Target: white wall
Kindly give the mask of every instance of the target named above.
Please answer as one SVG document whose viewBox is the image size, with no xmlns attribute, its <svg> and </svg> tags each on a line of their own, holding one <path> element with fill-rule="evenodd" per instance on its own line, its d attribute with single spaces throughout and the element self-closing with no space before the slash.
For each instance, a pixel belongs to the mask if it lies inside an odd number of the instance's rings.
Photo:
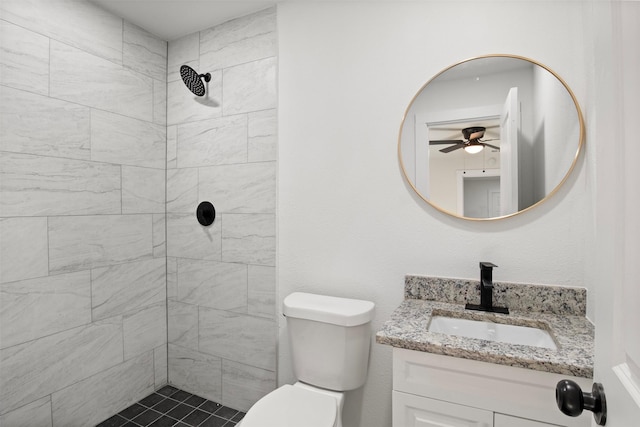
<svg viewBox="0 0 640 427">
<path fill-rule="evenodd" d="M 585 170 L 584 157 L 564 187 L 547 202 L 532 211 L 499 222 L 465 222 L 439 213 L 419 199 L 403 180 L 396 154 L 397 137 L 402 115 L 416 91 L 436 72 L 465 58 L 490 53 L 513 53 L 537 59 L 565 78 L 585 110 L 587 79 L 583 38 L 590 28 L 582 22 L 582 3 L 571 2 L 501 2 L 466 2 L 390 3 L 382 2 L 374 4 L 348 3 L 286 3 L 279 6 L 279 108 L 278 267 L 279 301 L 290 292 L 299 290 L 369 299 L 377 304 L 373 328 L 377 330 L 403 298 L 403 275 L 410 273 L 469 278 L 478 277 L 478 260 L 497 263 L 496 280 L 583 286 L 585 231 L 590 228 L 591 169 Z M 391 426 L 391 348 L 373 344 L 369 380 L 363 390 L 348 394 L 344 426 Z M 279 383 L 292 381 L 284 323 L 281 317 L 278 372 Z"/>
</svg>

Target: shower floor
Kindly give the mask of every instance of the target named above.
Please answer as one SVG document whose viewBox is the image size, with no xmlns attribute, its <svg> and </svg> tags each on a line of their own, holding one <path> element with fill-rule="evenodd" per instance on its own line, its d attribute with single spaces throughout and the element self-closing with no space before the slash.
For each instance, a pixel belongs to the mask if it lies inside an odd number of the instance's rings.
<svg viewBox="0 0 640 427">
<path fill-rule="evenodd" d="M 233 427 L 244 417 L 244 413 L 192 394 L 186 392 L 172 386 L 167 385 L 108 419 L 97 425 L 97 427 L 167 427 L 171 426 L 182 427 Z"/>
</svg>

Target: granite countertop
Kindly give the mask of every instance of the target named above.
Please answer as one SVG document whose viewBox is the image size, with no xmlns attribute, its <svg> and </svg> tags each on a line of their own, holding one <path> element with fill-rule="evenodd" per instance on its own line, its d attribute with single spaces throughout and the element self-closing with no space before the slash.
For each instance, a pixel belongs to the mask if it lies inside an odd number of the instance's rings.
<svg viewBox="0 0 640 427">
<path fill-rule="evenodd" d="M 479 300 L 479 282 L 471 280 L 438 278 L 422 276 L 406 276 L 405 281 L 405 299 L 375 336 L 377 342 L 401 348 L 542 371 L 588 378 L 593 377 L 594 325 L 585 317 L 586 291 L 582 288 L 504 283 L 494 283 L 494 306 L 505 305 L 511 309 L 508 315 L 465 310 L 464 301 L 477 304 Z M 547 330 L 555 339 L 558 350 L 522 345 L 517 345 L 450 335 L 428 331 L 429 323 L 433 315 L 440 315 L 535 327 Z"/>
</svg>

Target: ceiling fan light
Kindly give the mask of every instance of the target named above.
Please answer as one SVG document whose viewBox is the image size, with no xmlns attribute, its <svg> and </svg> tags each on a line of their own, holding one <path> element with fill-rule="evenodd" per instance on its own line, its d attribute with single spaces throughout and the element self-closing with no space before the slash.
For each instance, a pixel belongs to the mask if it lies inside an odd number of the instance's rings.
<svg viewBox="0 0 640 427">
<path fill-rule="evenodd" d="M 480 152 L 484 149 L 483 145 L 479 144 L 472 144 L 464 147 L 464 149 L 467 153 L 471 154 L 475 154 Z"/>
</svg>

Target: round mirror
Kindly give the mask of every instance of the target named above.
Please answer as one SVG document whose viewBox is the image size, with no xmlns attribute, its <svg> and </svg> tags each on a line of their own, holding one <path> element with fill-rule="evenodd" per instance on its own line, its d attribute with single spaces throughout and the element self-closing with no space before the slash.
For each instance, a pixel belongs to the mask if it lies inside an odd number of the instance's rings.
<svg viewBox="0 0 640 427">
<path fill-rule="evenodd" d="M 486 220 L 508 217 L 532 208 L 556 192 L 572 171 L 584 142 L 584 124 L 581 111 L 573 93 L 562 79 L 546 66 L 526 58 L 512 55 L 489 55 L 463 61 L 443 70 L 425 84 L 415 96 L 406 110 L 400 130 L 398 150 L 401 167 L 406 179 L 421 198 L 440 211 L 463 219 Z"/>
</svg>

